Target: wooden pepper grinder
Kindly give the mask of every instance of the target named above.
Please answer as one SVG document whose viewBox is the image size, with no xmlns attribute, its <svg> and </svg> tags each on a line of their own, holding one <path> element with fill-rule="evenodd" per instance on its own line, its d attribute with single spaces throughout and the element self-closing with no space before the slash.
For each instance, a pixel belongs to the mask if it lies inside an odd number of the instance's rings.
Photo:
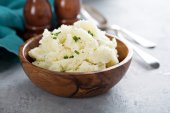
<svg viewBox="0 0 170 113">
<path fill-rule="evenodd" d="M 45 28 L 50 29 L 51 26 L 52 12 L 50 5 L 48 1 L 49 0 L 27 0 L 27 1 L 24 8 L 24 16 L 26 29 L 26 33 L 24 35 L 24 40 L 28 40 L 27 39 L 32 37 L 33 36 L 40 34 L 44 31 Z"/>
<path fill-rule="evenodd" d="M 55 0 L 55 10 L 58 20 L 58 24 L 59 26 L 63 24 L 67 25 L 71 25 L 72 24 L 76 21 L 78 20 L 78 16 L 80 12 L 80 4 L 81 0 Z"/>
</svg>

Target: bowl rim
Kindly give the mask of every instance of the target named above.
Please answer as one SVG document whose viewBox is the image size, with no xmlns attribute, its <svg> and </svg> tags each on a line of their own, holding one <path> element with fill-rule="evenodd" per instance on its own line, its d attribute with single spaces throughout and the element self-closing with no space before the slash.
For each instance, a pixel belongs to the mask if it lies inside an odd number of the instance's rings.
<svg viewBox="0 0 170 113">
<path fill-rule="evenodd" d="M 112 37 L 117 39 L 115 40 L 118 40 L 126 46 L 128 50 L 128 53 L 125 59 L 124 59 L 120 62 L 119 63 L 112 66 L 103 70 L 88 72 L 62 72 L 54 71 L 39 67 L 34 65 L 28 61 L 24 54 L 25 50 L 26 47 L 34 40 L 40 37 L 42 37 L 42 34 L 35 36 L 29 39 L 24 43 L 20 46 L 19 51 L 19 56 L 21 64 L 22 64 L 22 60 L 23 61 L 29 64 L 35 68 L 37 68 L 43 71 L 50 72 L 62 75 L 65 74 L 80 75 L 85 75 L 100 73 L 108 71 L 116 68 L 128 62 L 128 61 L 132 59 L 133 53 L 133 49 L 126 43 L 116 36 L 111 34 L 106 33 L 107 38 L 108 37 Z"/>
</svg>

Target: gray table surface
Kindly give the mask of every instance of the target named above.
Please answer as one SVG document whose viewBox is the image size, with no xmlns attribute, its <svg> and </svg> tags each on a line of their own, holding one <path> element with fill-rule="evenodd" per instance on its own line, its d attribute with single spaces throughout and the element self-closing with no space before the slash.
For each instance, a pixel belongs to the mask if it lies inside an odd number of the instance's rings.
<svg viewBox="0 0 170 113">
<path fill-rule="evenodd" d="M 109 92 L 103 95 L 91 98 L 83 99 L 74 99 L 58 97 L 45 92 L 34 85 L 27 77 L 23 71 L 20 64 L 12 64 L 5 61 L 1 61 L 0 64 L 0 113 L 170 113 L 170 5 L 169 7 L 170 1 L 168 0 L 85 0 L 84 2 L 88 3 L 95 7 L 103 13 L 108 19 L 112 24 L 117 24 L 124 27 L 149 39 L 157 43 L 157 48 L 150 50 L 141 48 L 159 59 L 161 63 L 161 67 L 156 70 L 150 68 L 141 61 L 139 57 L 135 54 L 131 65 L 125 77 Z"/>
</svg>

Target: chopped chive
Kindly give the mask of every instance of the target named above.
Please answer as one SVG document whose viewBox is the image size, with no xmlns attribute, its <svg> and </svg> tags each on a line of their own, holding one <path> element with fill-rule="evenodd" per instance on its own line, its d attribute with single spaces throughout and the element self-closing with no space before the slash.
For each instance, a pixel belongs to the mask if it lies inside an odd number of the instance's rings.
<svg viewBox="0 0 170 113">
<path fill-rule="evenodd" d="M 64 56 L 64 59 L 68 59 L 68 56 Z"/>
<path fill-rule="evenodd" d="M 94 36 L 94 34 L 90 31 L 87 32 L 92 36 Z"/>
<path fill-rule="evenodd" d="M 80 41 L 80 37 L 74 36 L 73 37 L 73 38 L 76 43 L 79 39 Z"/>
<path fill-rule="evenodd" d="M 55 33 L 54 34 L 58 36 L 61 32 L 60 30 L 59 32 Z"/>
<path fill-rule="evenodd" d="M 57 36 L 53 35 L 52 37 L 53 39 L 57 39 Z"/>
<path fill-rule="evenodd" d="M 77 54 L 79 54 L 79 52 L 77 50 L 73 51 Z"/>
<path fill-rule="evenodd" d="M 57 36 L 62 32 L 53 33 L 52 31 L 51 34 L 53 39 L 57 39 Z"/>
<path fill-rule="evenodd" d="M 74 58 L 73 54 L 72 56 L 68 57 L 70 58 Z"/>
<path fill-rule="evenodd" d="M 62 32 L 60 31 L 56 33 L 51 32 L 51 35 L 56 35 L 57 36 Z"/>
</svg>

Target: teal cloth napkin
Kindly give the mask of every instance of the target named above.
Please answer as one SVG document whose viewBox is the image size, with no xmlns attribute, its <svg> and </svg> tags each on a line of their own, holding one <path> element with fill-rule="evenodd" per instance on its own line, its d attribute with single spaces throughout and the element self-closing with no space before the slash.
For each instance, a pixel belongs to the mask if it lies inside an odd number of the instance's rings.
<svg viewBox="0 0 170 113">
<path fill-rule="evenodd" d="M 25 27 L 24 24 L 23 12 L 23 8 L 25 4 L 26 0 L 0 0 L 0 55 L 5 55 L 2 52 L 1 48 L 5 49 L 10 52 L 16 55 L 18 55 L 18 50 L 20 46 L 23 42 L 23 40 L 18 36 L 16 31 L 18 31 L 23 32 Z M 52 8 L 53 16 L 52 23 L 55 23 L 54 9 L 53 6 L 54 0 L 49 0 L 50 3 Z"/>
</svg>

